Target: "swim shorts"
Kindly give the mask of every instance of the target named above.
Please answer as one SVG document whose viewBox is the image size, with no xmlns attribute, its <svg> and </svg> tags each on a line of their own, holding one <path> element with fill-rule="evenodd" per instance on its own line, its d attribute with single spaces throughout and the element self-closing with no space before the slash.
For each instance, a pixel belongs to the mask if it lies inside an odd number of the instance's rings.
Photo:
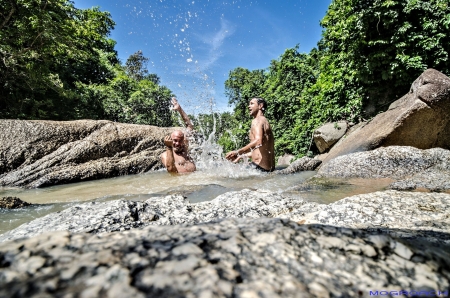
<svg viewBox="0 0 450 298">
<path fill-rule="evenodd" d="M 252 163 L 251 161 L 250 166 L 262 172 L 272 172 L 273 170 L 274 169 L 270 170 L 267 170 L 261 167 L 260 166 L 253 162 Z"/>
</svg>

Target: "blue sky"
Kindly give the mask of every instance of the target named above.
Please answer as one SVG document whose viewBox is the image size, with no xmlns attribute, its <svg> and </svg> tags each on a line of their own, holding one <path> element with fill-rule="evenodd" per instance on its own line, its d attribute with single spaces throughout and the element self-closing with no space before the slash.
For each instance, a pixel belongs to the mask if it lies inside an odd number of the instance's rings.
<svg viewBox="0 0 450 298">
<path fill-rule="evenodd" d="M 88 8 L 99 5 L 101 11 L 109 11 L 116 25 L 110 37 L 117 41 L 116 49 L 121 60 L 125 62 L 128 56 L 139 50 L 150 59 L 148 66 L 149 71 L 158 75 L 161 79 L 161 83 L 171 89 L 177 96 L 180 102 L 187 112 L 192 113 L 229 110 L 224 90 L 224 83 L 230 71 L 237 67 L 243 67 L 251 70 L 268 68 L 271 60 L 276 59 L 287 49 L 299 44 L 301 52 L 309 52 L 319 41 L 322 29 L 319 24 L 332 0 L 263 1 L 241 0 L 160 0 L 147 1 L 127 0 L 75 0 L 75 7 L 80 8 Z"/>
</svg>

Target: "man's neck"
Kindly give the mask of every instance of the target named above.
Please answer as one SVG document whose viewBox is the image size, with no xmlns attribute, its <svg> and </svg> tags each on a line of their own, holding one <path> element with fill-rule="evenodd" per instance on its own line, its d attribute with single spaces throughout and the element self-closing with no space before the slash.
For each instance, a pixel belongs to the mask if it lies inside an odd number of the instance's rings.
<svg viewBox="0 0 450 298">
<path fill-rule="evenodd" d="M 256 115 L 253 116 L 254 119 L 258 117 L 263 116 L 264 118 L 264 115 L 262 111 L 260 110 L 259 110 Z"/>
</svg>

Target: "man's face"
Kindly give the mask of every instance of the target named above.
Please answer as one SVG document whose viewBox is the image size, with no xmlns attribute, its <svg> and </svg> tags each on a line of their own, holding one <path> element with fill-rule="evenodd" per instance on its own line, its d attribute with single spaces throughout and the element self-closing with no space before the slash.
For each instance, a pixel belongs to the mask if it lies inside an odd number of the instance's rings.
<svg viewBox="0 0 450 298">
<path fill-rule="evenodd" d="M 185 144 L 184 141 L 184 135 L 180 134 L 182 133 L 175 132 L 171 134 L 171 136 L 173 143 L 173 148 L 176 153 L 180 153 L 183 152 Z"/>
<path fill-rule="evenodd" d="M 257 99 L 252 99 L 249 103 L 249 107 L 248 105 L 250 115 L 252 116 L 256 116 L 258 112 L 260 109 L 260 108 L 257 102 Z"/>
</svg>

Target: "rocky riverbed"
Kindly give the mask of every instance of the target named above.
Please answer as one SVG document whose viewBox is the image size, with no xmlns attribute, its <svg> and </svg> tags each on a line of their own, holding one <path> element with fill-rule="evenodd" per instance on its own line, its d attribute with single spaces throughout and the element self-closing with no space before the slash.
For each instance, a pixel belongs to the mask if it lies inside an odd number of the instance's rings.
<svg viewBox="0 0 450 298">
<path fill-rule="evenodd" d="M 226 297 L 370 297 L 370 291 L 448 291 L 450 278 L 450 194 L 438 192 L 447 188 L 445 176 L 449 169 L 449 151 L 441 149 L 420 150 L 412 147 L 397 147 L 393 146 L 340 157 L 324 165 L 313 179 L 305 182 L 306 187 L 338 177 L 386 177 L 394 180 L 388 190 L 349 197 L 330 204 L 321 204 L 300 199 L 281 193 L 250 189 L 222 194 L 212 201 L 193 203 L 181 195 L 155 197 L 139 202 L 122 200 L 84 203 L 34 220 L 0 236 L 0 296 L 54 295 L 97 296 Z M 397 191 L 392 189 L 396 185 L 416 179 L 428 192 Z M 297 165 L 319 164 L 304 158 Z M 430 171 L 436 179 L 421 180 L 416 177 L 427 176 Z"/>
<path fill-rule="evenodd" d="M 181 196 L 170 196 L 150 199 L 144 202 L 117 201 L 82 204 L 28 223 L 2 236 L 1 241 L 33 236 L 29 239 L 10 241 L 0 245 L 0 280 L 2 296 L 26 296 L 32 293 L 38 294 L 96 296 L 127 296 L 246 297 L 295 297 L 306 296 L 329 297 L 352 297 L 369 296 L 369 290 L 448 290 L 450 275 L 450 194 L 403 192 L 391 190 L 350 197 L 329 205 L 296 200 L 276 193 L 244 190 L 224 194 L 212 201 L 193 204 Z"/>
<path fill-rule="evenodd" d="M 449 297 L 450 287 L 450 150 L 450 79 L 435 70 L 427 70 L 413 84 L 409 93 L 393 103 L 386 112 L 352 129 L 320 160 L 304 158 L 277 174 L 288 174 L 300 170 L 313 170 L 323 162 L 317 176 L 297 187 L 303 189 L 323 186 L 335 179 L 368 178 L 385 178 L 393 181 L 386 190 L 348 197 L 330 204 L 320 204 L 289 196 L 288 192 L 273 192 L 247 189 L 223 194 L 211 201 L 192 203 L 181 195 L 155 197 L 139 202 L 121 200 L 85 203 L 36 219 L 0 236 L 0 297 L 42 297 L 352 297 L 389 296 L 428 296 Z M 0 120 L 0 169 L 0 185 L 36 187 L 144 172 L 158 167 L 158 144 L 170 130 L 144 126 L 133 126 L 105 121 L 44 122 Z"/>
</svg>

